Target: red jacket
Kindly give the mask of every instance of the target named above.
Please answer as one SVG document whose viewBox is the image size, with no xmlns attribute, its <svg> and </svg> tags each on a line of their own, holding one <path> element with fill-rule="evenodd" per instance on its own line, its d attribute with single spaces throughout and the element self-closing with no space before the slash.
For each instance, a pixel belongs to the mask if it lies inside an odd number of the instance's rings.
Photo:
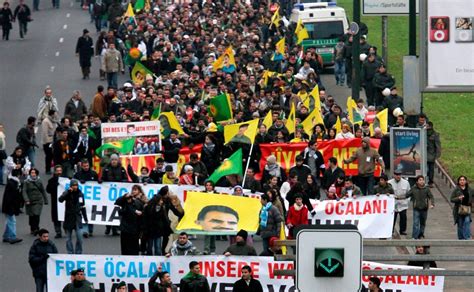
<svg viewBox="0 0 474 292">
<path fill-rule="evenodd" d="M 304 204 L 299 211 L 295 209 L 295 205 L 294 205 L 290 207 L 287 215 L 286 224 L 287 225 L 291 223 L 293 226 L 293 228 L 290 228 L 288 233 L 288 239 L 292 239 L 293 238 L 292 233 L 294 227 L 305 224 L 308 224 L 308 209 Z"/>
</svg>

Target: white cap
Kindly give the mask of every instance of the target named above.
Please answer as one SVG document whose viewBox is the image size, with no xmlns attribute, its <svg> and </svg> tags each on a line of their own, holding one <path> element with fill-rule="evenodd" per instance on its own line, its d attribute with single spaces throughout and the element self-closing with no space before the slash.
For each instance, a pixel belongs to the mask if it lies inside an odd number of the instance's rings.
<svg viewBox="0 0 474 292">
<path fill-rule="evenodd" d="M 126 83 L 125 82 L 123 86 L 126 87 L 133 87 L 133 85 L 131 83 L 127 82 Z"/>
</svg>

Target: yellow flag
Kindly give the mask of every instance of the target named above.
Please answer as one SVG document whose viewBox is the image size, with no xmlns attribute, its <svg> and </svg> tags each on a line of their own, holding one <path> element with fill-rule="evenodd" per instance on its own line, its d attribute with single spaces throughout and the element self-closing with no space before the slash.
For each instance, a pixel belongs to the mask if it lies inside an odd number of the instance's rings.
<svg viewBox="0 0 474 292">
<path fill-rule="evenodd" d="M 265 117 L 262 123 L 263 124 L 266 126 L 267 132 L 268 130 L 273 124 L 272 115 L 272 111 L 270 110 Z"/>
<path fill-rule="evenodd" d="M 232 47 L 228 47 L 220 57 L 212 64 L 213 68 L 213 72 L 224 67 L 229 67 L 234 66 L 236 69 L 236 65 L 233 51 Z"/>
<path fill-rule="evenodd" d="M 308 39 L 309 38 L 309 34 L 307 30 L 303 25 L 301 19 L 299 19 L 295 30 L 295 34 L 297 37 L 297 44 L 300 44 L 304 39 Z"/>
<path fill-rule="evenodd" d="M 336 134 L 340 133 L 342 131 L 342 127 L 341 122 L 339 117 L 338 115 L 337 120 L 333 127 L 334 128 L 336 129 Z"/>
<path fill-rule="evenodd" d="M 184 134 L 184 132 L 175 115 L 173 112 L 161 112 L 159 118 L 162 133 L 165 137 L 169 135 L 169 131 L 173 129 L 178 131 L 178 134 Z"/>
<path fill-rule="evenodd" d="M 315 86 L 309 94 L 304 100 L 303 98 L 303 104 L 308 108 L 309 112 L 311 112 L 316 109 L 320 110 L 321 109 L 321 105 L 319 91 L 319 86 L 316 84 Z"/>
<path fill-rule="evenodd" d="M 371 123 L 369 127 L 371 136 L 373 136 L 375 132 L 375 128 L 379 127 L 384 135 L 385 134 L 388 132 L 388 109 L 385 109 L 377 113 L 373 123 Z"/>
<path fill-rule="evenodd" d="M 253 120 L 236 124 L 231 124 L 224 126 L 224 134 L 225 144 L 232 142 L 236 142 L 249 144 L 253 144 L 256 136 L 258 127 L 259 119 L 255 119 Z"/>
<path fill-rule="evenodd" d="M 133 8 L 131 3 L 129 3 L 126 11 L 124 15 L 124 17 L 135 17 L 135 12 L 134 14 Z"/>
<path fill-rule="evenodd" d="M 277 73 L 272 71 L 266 70 L 264 70 L 262 77 L 263 83 L 263 87 L 266 87 L 268 83 L 268 79 L 272 77 Z"/>
<path fill-rule="evenodd" d="M 278 54 L 284 55 L 285 53 L 285 39 L 284 37 L 276 43 L 276 53 L 280 53 Z"/>
<path fill-rule="evenodd" d="M 274 13 L 271 19 L 270 29 L 274 24 L 277 28 L 279 25 L 279 23 L 281 19 L 281 16 L 279 14 L 279 8 L 278 6 Z"/>
<path fill-rule="evenodd" d="M 296 112 L 294 103 L 292 103 L 290 112 L 285 125 L 290 135 L 291 134 L 295 132 L 295 118 Z"/>
<path fill-rule="evenodd" d="M 152 9 L 151 8 L 150 0 L 145 0 L 145 4 L 144 9 L 147 13 L 148 12 Z"/>
<path fill-rule="evenodd" d="M 281 226 L 279 240 L 286 240 L 285 228 L 285 224 L 282 222 L 281 221 Z M 287 250 L 286 246 L 282 246 L 281 248 L 283 256 L 287 254 Z"/>
<path fill-rule="evenodd" d="M 324 124 L 320 109 L 315 109 L 309 114 L 305 120 L 301 122 L 301 126 L 302 125 L 305 132 L 307 134 L 311 136 L 313 133 L 313 129 L 315 125 L 320 124 Z"/>
</svg>

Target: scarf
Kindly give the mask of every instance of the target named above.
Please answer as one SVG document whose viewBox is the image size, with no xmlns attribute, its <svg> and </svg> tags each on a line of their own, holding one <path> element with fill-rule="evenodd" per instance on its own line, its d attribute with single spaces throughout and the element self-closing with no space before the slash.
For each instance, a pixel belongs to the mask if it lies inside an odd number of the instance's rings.
<svg viewBox="0 0 474 292">
<path fill-rule="evenodd" d="M 265 170 L 269 171 L 268 172 L 271 176 L 275 176 L 279 178 L 281 177 L 281 174 L 279 165 L 275 163 L 275 164 L 270 165 L 266 164 L 265 166 Z"/>
<path fill-rule="evenodd" d="M 269 202 L 264 206 L 262 207 L 260 215 L 260 227 L 265 228 L 267 227 L 268 219 L 268 214 L 269 210 L 272 206 L 272 204 L 273 203 Z"/>
<path fill-rule="evenodd" d="M 80 146 L 83 145 L 85 149 L 84 153 L 87 153 L 88 151 L 88 135 L 83 136 L 81 135 L 80 134 L 78 143 L 73 153 L 77 153 Z"/>
</svg>

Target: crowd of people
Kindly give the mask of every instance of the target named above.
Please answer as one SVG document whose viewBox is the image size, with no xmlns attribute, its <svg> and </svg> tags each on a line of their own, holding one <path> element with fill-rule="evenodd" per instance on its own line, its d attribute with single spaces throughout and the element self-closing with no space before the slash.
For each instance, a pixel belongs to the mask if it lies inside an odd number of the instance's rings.
<svg viewBox="0 0 474 292">
<path fill-rule="evenodd" d="M 150 6 L 125 17 L 126 7 L 118 1 L 94 1 L 90 10 L 99 34 L 92 51 L 93 39 L 85 29 L 76 46 L 84 80 L 95 74 L 107 82 L 107 88 L 100 84 L 90 106 L 86 105 L 79 91 L 74 91 L 62 114 L 52 88 L 47 87 L 39 101 L 37 114 L 28 118 L 16 137 L 17 146 L 9 156 L 5 151 L 5 138 L 0 126 L 0 166 L 6 158 L 7 183 L 2 208 L 7 220 L 3 241 L 13 244 L 21 241 L 16 234 L 16 217 L 23 211 L 28 216 L 31 234 L 38 236 L 30 252 L 30 261 L 38 288 L 46 285 L 46 254 L 58 252 L 45 229 L 41 229 L 40 219 L 43 205 L 50 203 L 56 239 L 66 235 L 68 254 L 83 253 L 83 237 L 93 237 L 95 227 L 88 223 L 83 194 L 78 187 L 79 182 L 134 182 L 132 191 L 117 199 L 116 204 L 121 207 L 120 227 L 107 226 L 106 234 L 120 235 L 121 254 L 126 255 L 161 255 L 172 256 L 201 254 L 185 232 L 174 236 L 177 223 L 185 214 L 180 200 L 166 186 L 150 199 L 145 195 L 141 187 L 142 183 L 204 185 L 207 193 L 215 193 L 215 186 L 233 187 L 234 195 L 243 195 L 243 188 L 262 193 L 258 234 L 262 239 L 262 255 L 268 256 L 281 252 L 275 241 L 279 238 L 282 225 L 288 228 L 288 238 L 292 238 L 295 227 L 308 223 L 308 215 L 315 214 L 310 199 L 337 200 L 375 194 L 396 196 L 395 220 L 399 217 L 399 234 L 406 235 L 409 200 L 413 202 L 413 239 L 424 238 L 428 209 L 434 207 L 434 199 L 429 188 L 433 186 L 434 162 L 441 154 L 439 135 L 425 115 L 421 114 L 415 126 L 428 129 L 428 185 L 423 176 L 418 176 L 412 186 L 396 168 L 392 179 L 383 174 L 378 178 L 373 174 L 378 163 L 384 171 L 390 169 L 389 136 L 379 128 L 370 131 L 369 127 L 378 112 L 388 108 L 388 126 L 406 127 L 403 100 L 375 47 L 368 44 L 364 36 L 361 41 L 361 51 L 366 57 L 362 62 L 362 83 L 368 100 L 357 99 L 357 112 L 363 121 L 360 125 L 351 123 L 348 114 L 328 92 L 322 81 L 323 64 L 315 49 L 298 45 L 294 36 L 295 24 L 286 25 L 282 20 L 274 22 L 272 17 L 277 6 L 267 1 L 204 1 L 168 5 L 161 1 L 152 1 Z M 102 158 L 100 175 L 92 169 L 95 150 L 102 145 L 101 123 L 111 123 L 149 121 L 157 108 L 175 115 L 185 134 L 172 130 L 162 139 L 163 148 L 153 169 L 143 168 L 136 173 L 130 165 L 121 165 L 118 153 L 110 153 Z M 209 111 L 209 100 L 223 93 L 230 96 L 234 123 L 260 119 L 253 152 L 249 144 L 234 140 L 225 145 L 223 135 Z M 267 156 L 264 168 L 260 168 L 261 152 L 258 144 L 304 142 L 308 146 L 295 160 L 295 165 L 287 172 L 278 164 L 275 155 Z M 317 147 L 321 140 L 361 138 L 362 146 L 349 158 L 339 162 L 334 156 L 326 162 Z M 227 175 L 215 184 L 207 179 L 222 162 L 238 149 L 242 149 L 244 168 L 247 164 L 245 183 L 239 175 Z M 144 83 L 129 81 L 119 87 L 117 74 L 132 70 L 135 61 L 130 61 L 129 51 L 135 47 L 141 52 L 141 62 L 153 73 L 145 76 Z M 252 238 L 244 229 L 231 238 L 224 255 L 257 255 Z M 190 263 L 190 273 L 181 280 L 181 291 L 209 291 L 209 285 L 194 261 Z M 474 194 L 465 177 L 461 177 L 451 199 L 458 210 L 470 206 Z M 348 31 L 340 40 L 334 58 L 349 66 L 352 62 L 352 35 Z M 234 291 L 261 291 L 260 282 L 251 278 L 251 267 L 243 267 L 242 280 L 235 284 Z M 150 280 L 150 291 L 175 291 L 167 272 L 162 270 Z M 203 144 L 201 155 L 192 155 L 181 171 L 171 167 L 178 162 L 180 148 Z M 454 211 L 460 239 L 470 239 L 470 214 Z M 36 152 L 41 146 L 45 155 L 45 175 L 52 175 L 44 186 L 36 166 Z M 218 68 L 212 65 L 229 47 L 234 51 L 235 65 Z M 310 132 L 300 125 L 314 110 L 321 110 L 323 123 L 314 124 Z M 20 15 L 10 13 L 7 2 L 1 12 L 4 38 L 8 39 L 8 23 Z M 217 236 L 205 236 L 203 254 L 215 254 Z M 358 160 L 358 176 L 347 176 L 339 165 Z M 314 86 L 319 88 L 320 109 L 306 103 Z M 88 287 L 83 271 L 75 270 L 72 276 L 73 285 Z M 61 194 L 57 193 L 58 177 L 71 177 L 70 188 Z M 336 70 L 337 84 L 351 86 L 352 81 L 344 70 Z M 284 37 L 286 45 L 283 58 L 274 61 L 277 42 Z M 294 133 L 290 134 L 285 122 L 292 108 L 296 109 Z M 92 55 L 100 56 L 100 72 L 90 72 Z M 64 223 L 58 220 L 57 203 L 65 205 Z M 381 139 L 381 147 L 377 150 L 370 148 L 370 139 Z M 271 126 L 267 127 L 262 121 L 270 110 L 272 114 Z M 40 146 L 37 141 L 35 127 L 41 128 Z M 338 121 L 342 123 L 340 132 L 335 128 Z M 261 181 L 254 177 L 261 172 Z M 75 245 L 72 238 L 74 230 L 76 237 Z"/>
</svg>

